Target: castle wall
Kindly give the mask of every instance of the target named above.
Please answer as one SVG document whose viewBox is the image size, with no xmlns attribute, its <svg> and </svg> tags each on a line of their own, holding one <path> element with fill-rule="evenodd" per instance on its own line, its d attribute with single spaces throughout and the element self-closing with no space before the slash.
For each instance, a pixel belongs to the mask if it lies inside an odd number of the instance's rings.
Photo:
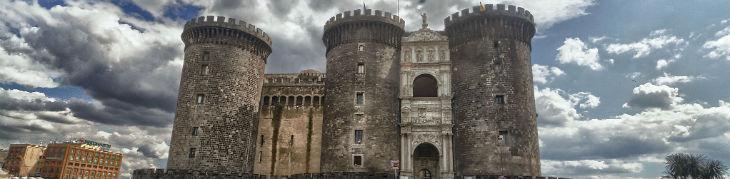
<svg viewBox="0 0 730 179">
<path fill-rule="evenodd" d="M 456 13 L 445 20 L 451 50 L 452 66 L 453 110 L 455 126 L 454 131 L 456 170 L 458 175 L 540 175 L 540 170 L 535 105 L 533 94 L 530 56 L 531 48 L 531 39 L 535 31 L 532 16 L 521 8 L 510 6 L 498 5 L 496 10 L 492 5 L 488 5 L 483 12 L 479 6 L 463 10 L 460 14 Z"/>
<path fill-rule="evenodd" d="M 290 176 L 294 174 L 309 173 L 318 173 L 320 169 L 320 161 L 322 122 L 323 117 L 321 101 L 324 96 L 324 89 L 323 74 L 318 73 L 285 74 L 267 75 L 262 94 L 261 111 L 261 119 L 259 123 L 259 133 L 257 141 L 257 149 L 254 173 L 261 175 Z"/>
<path fill-rule="evenodd" d="M 175 170 L 193 170 L 223 173 L 252 173 L 255 153 L 255 141 L 258 127 L 259 113 L 259 105 L 264 77 L 264 66 L 267 56 L 271 53 L 270 42 L 260 30 L 256 31 L 254 27 L 233 19 L 209 16 L 188 22 L 182 36 L 185 46 L 185 56 L 170 149 L 168 168 Z"/>
<path fill-rule="evenodd" d="M 369 9 L 364 11 L 345 12 L 345 15 L 339 14 L 328 22 L 325 28 L 323 40 L 327 48 L 327 67 L 325 86 L 324 114 L 321 165 L 321 172 L 392 172 L 390 161 L 399 159 L 400 145 L 398 138 L 398 119 L 399 103 L 398 99 L 399 71 L 399 50 L 400 38 L 403 33 L 403 22 L 399 17 L 378 11 L 373 12 Z M 362 131 L 362 142 L 356 142 L 356 130 Z M 358 94 L 363 97 L 358 100 Z"/>
</svg>

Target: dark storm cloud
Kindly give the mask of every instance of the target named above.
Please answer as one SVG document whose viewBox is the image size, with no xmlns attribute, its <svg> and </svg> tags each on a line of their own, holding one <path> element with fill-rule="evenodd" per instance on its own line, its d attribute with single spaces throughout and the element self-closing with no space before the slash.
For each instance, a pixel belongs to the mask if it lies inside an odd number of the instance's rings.
<svg viewBox="0 0 730 179">
<path fill-rule="evenodd" d="M 630 133 L 621 134 L 609 137 L 601 136 L 597 136 L 596 132 L 585 129 L 579 129 L 578 134 L 573 135 L 580 138 L 575 138 L 567 139 L 563 136 L 555 138 L 552 136 L 540 136 L 545 145 L 541 147 L 541 158 L 552 160 L 572 160 L 595 159 L 618 159 L 638 156 L 644 154 L 660 153 L 669 151 L 673 148 L 660 140 L 654 138 L 650 138 L 634 136 Z"/>
<path fill-rule="evenodd" d="M 7 93 L 0 93 L 0 110 L 7 110 L 30 111 L 62 111 L 66 109 L 67 103 L 60 101 L 46 101 L 39 99 L 28 100 L 24 100 L 13 98 Z"/>
<path fill-rule="evenodd" d="M 16 19 L 1 20 L 0 22 L 13 28 L 23 28 L 17 22 L 27 23 L 37 29 L 17 34 L 32 50 L 18 51 L 8 50 L 9 53 L 27 53 L 38 63 L 63 72 L 64 76 L 60 79 L 63 84 L 81 87 L 94 99 L 102 103 L 102 107 L 92 106 L 82 102 L 72 102 L 71 108 L 76 116 L 88 120 L 117 125 L 144 125 L 165 126 L 171 123 L 175 105 L 180 72 L 179 66 L 170 65 L 172 60 L 179 57 L 183 52 L 179 42 L 169 43 L 159 39 L 142 39 L 150 30 L 142 32 L 125 24 L 119 24 L 120 19 L 113 14 L 102 12 L 93 12 L 88 9 L 76 7 L 56 7 L 74 9 L 69 11 L 55 11 L 47 18 L 34 18 L 33 10 L 44 10 L 36 6 L 31 6 L 25 16 L 15 16 Z M 43 107 L 54 107 L 57 111 L 64 106 L 54 103 L 47 103 Z M 17 108 L 32 108 L 35 106 L 20 106 Z M 108 21 L 102 25 L 95 25 L 104 21 Z M 107 24 L 110 19 L 112 24 Z"/>
<path fill-rule="evenodd" d="M 151 146 L 147 145 L 142 145 L 144 146 L 140 146 L 137 150 L 137 152 L 139 152 L 143 154 L 143 156 L 153 158 L 159 158 L 161 157 L 159 153 Z"/>
<path fill-rule="evenodd" d="M 74 112 L 74 116 L 84 119 L 105 124 L 120 125 L 134 125 L 149 126 L 164 127 L 171 124 L 171 120 L 174 116 L 173 114 L 168 112 L 157 109 L 125 103 L 119 103 L 103 107 L 98 107 L 86 102 L 78 101 L 73 101 L 69 103 L 70 105 L 70 109 Z"/>
</svg>

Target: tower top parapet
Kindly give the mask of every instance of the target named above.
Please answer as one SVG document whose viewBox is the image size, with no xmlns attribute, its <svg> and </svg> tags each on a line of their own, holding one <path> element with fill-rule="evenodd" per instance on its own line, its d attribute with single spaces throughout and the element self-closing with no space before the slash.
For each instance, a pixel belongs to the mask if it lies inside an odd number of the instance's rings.
<svg viewBox="0 0 730 179">
<path fill-rule="evenodd" d="M 238 30 L 245 32 L 258 38 L 270 46 L 272 41 L 268 34 L 264 32 L 259 28 L 242 20 L 238 20 L 234 18 L 228 18 L 221 16 L 201 16 L 193 20 L 188 21 L 185 25 L 185 30 L 191 29 L 193 28 L 209 26 L 226 28 Z"/>
<path fill-rule="evenodd" d="M 449 26 L 449 25 L 470 19 L 477 16 L 509 16 L 523 19 L 530 22 L 534 24 L 533 15 L 528 11 L 523 8 L 512 5 L 498 4 L 486 4 L 484 5 L 480 5 L 469 8 L 464 9 L 459 12 L 454 13 L 450 16 L 445 18 L 444 21 L 445 26 Z"/>
<path fill-rule="evenodd" d="M 399 27 L 403 29 L 405 25 L 405 21 L 397 15 L 394 15 L 389 12 L 378 10 L 368 9 L 359 9 L 352 11 L 346 11 L 330 18 L 325 25 L 325 31 L 339 24 L 357 21 L 378 21 L 391 24 Z"/>
</svg>

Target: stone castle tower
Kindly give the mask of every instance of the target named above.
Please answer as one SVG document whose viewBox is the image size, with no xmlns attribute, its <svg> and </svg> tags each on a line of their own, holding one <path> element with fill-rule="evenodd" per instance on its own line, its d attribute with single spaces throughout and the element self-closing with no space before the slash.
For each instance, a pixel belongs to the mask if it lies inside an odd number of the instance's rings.
<svg viewBox="0 0 730 179">
<path fill-rule="evenodd" d="M 397 138 L 399 131 L 398 127 L 399 105 L 398 95 L 399 83 L 399 49 L 401 38 L 404 32 L 404 22 L 400 17 L 379 10 L 363 9 L 344 12 L 333 17 L 325 24 L 323 40 L 326 47 L 326 67 L 324 111 L 324 116 L 322 137 L 321 172 L 393 172 L 388 161 L 399 159 L 400 151 L 400 143 Z"/>
<path fill-rule="evenodd" d="M 169 155 L 168 169 L 183 170 L 193 170 L 226 173 L 253 173 L 259 115 L 259 106 L 264 78 L 264 67 L 266 59 L 271 52 L 271 41 L 267 34 L 245 22 L 230 18 L 208 16 L 189 21 L 186 25 L 181 37 L 185 45 L 185 56 Z"/>
<path fill-rule="evenodd" d="M 540 168 L 535 106 L 531 68 L 531 40 L 535 32 L 532 15 L 524 9 L 500 4 L 495 7 L 491 5 L 473 7 L 447 17 L 444 21 L 449 40 L 453 75 L 451 79 L 453 92 L 454 136 L 456 171 L 461 175 L 483 175 L 487 174 L 536 176 L 540 174 Z"/>
<path fill-rule="evenodd" d="M 385 11 L 365 9 L 344 12 L 329 19 L 324 26 L 323 42 L 326 47 L 326 73 L 310 70 L 289 74 L 264 74 L 264 65 L 271 50 L 271 39 L 259 29 L 242 21 L 220 17 L 201 17 L 186 23 L 182 38 L 185 44 L 185 57 L 167 170 L 137 170 L 133 178 L 177 178 L 185 176 L 208 178 L 212 174 L 229 174 L 225 177 L 247 177 L 276 176 L 318 178 L 394 178 L 394 171 L 390 162 L 399 163 L 399 178 L 495 178 L 499 176 L 540 176 L 540 162 L 531 66 L 531 40 L 535 32 L 534 16 L 522 8 L 500 4 L 477 6 L 455 13 L 444 20 L 445 31 L 431 30 L 425 20 L 421 28 L 413 32 L 404 32 L 405 22 L 399 17 Z"/>
</svg>

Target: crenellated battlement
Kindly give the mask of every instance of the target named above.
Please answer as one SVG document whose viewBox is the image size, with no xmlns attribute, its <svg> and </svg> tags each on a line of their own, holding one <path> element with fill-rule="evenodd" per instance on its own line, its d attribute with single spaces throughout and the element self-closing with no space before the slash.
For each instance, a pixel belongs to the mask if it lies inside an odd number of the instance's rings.
<svg viewBox="0 0 730 179">
<path fill-rule="evenodd" d="M 399 17 L 388 12 L 378 10 L 366 9 L 359 9 L 352 11 L 348 11 L 338 14 L 330 19 L 326 24 L 324 28 L 323 42 L 327 48 L 327 52 L 338 45 L 350 43 L 372 42 L 386 44 L 393 47 L 398 47 L 400 44 L 400 39 L 404 31 L 405 21 Z"/>
<path fill-rule="evenodd" d="M 259 28 L 242 20 L 237 20 L 233 18 L 228 18 L 221 16 L 201 16 L 186 23 L 181 37 L 187 48 L 193 44 L 206 43 L 232 45 L 251 51 L 253 53 L 266 59 L 271 52 L 271 38 Z"/>
<path fill-rule="evenodd" d="M 496 5 L 489 4 L 482 6 L 475 6 L 471 8 L 464 9 L 460 12 L 455 13 L 451 16 L 444 19 L 445 26 L 450 45 L 456 47 L 471 40 L 483 37 L 490 37 L 490 39 L 511 39 L 528 43 L 530 42 L 535 33 L 535 26 L 533 18 L 530 12 L 522 8 L 511 5 L 498 4 Z"/>
<path fill-rule="evenodd" d="M 485 4 L 483 11 L 481 6 L 473 6 L 472 8 L 468 8 L 464 9 L 459 12 L 454 13 L 450 16 L 445 18 L 444 21 L 445 27 L 455 23 L 477 16 L 510 16 L 524 19 L 534 24 L 533 15 L 528 11 L 523 8 L 512 5 L 498 4 Z"/>
<path fill-rule="evenodd" d="M 351 22 L 356 21 L 379 21 L 395 25 L 404 29 L 405 21 L 398 16 L 385 11 L 368 9 L 358 9 L 353 11 L 346 11 L 330 18 L 325 25 L 325 31 L 339 24 Z"/>
<path fill-rule="evenodd" d="M 238 20 L 234 18 L 228 18 L 221 16 L 201 16 L 193 20 L 188 21 L 185 25 L 185 30 L 192 28 L 208 26 L 215 26 L 233 29 L 240 30 L 255 36 L 259 38 L 263 41 L 270 45 L 271 45 L 271 39 L 266 32 L 264 32 L 259 28 L 252 24 L 250 24 L 242 20 Z"/>
</svg>

